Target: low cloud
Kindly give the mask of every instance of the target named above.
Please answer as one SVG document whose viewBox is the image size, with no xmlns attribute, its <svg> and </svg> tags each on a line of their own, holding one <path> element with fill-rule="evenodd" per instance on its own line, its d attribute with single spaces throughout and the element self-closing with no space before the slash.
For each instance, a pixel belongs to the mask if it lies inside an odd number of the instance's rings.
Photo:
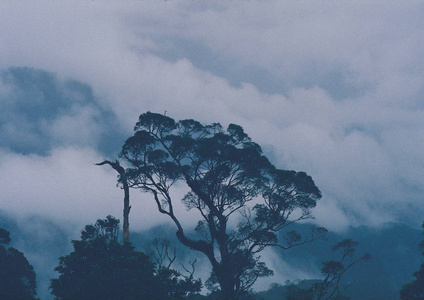
<svg viewBox="0 0 424 300">
<path fill-rule="evenodd" d="M 55 158 L 72 165 L 75 155 L 89 152 L 97 161 L 106 156 L 114 157 L 140 114 L 148 110 L 164 113 L 176 119 L 193 118 L 205 123 L 217 122 L 241 124 L 252 138 L 262 146 L 278 167 L 305 171 L 312 176 L 323 193 L 323 198 L 316 210 L 316 221 L 334 230 L 365 224 L 377 226 L 389 221 L 410 223 L 417 227 L 422 218 L 424 142 L 422 93 L 424 85 L 421 54 L 424 50 L 422 9 L 420 5 L 391 3 L 384 5 L 358 3 L 320 4 L 256 3 L 193 3 L 143 1 L 121 4 L 87 2 L 78 7 L 50 2 L 29 5 L 7 4 L 0 15 L 9 25 L 9 29 L 0 31 L 0 39 L 12 41 L 0 50 L 0 64 L 6 71 L 10 66 L 22 65 L 57 73 L 53 80 L 61 98 L 69 100 L 69 107 L 60 101 L 55 103 L 65 111 L 55 114 L 43 109 L 46 103 L 39 104 L 41 80 L 25 84 L 26 90 L 3 79 L 1 83 L 0 146 L 6 158 L 22 164 L 22 168 L 37 167 L 50 173 Z M 72 78 L 84 83 L 77 88 L 66 86 L 64 78 Z M 106 183 L 101 176 L 102 189 L 114 188 L 115 180 Z M 140 200 L 140 211 L 157 211 Z M 54 215 L 63 208 L 45 203 Z M 17 99 L 32 99 L 25 102 L 18 108 L 13 108 Z M 5 193 L 10 196 L 17 187 L 12 189 L 4 185 Z M 35 117 L 35 111 L 41 115 L 50 115 L 55 117 Z M 90 168 L 93 161 L 81 160 Z M 13 169 L 11 163 L 2 173 Z M 26 111 L 23 107 L 31 107 L 34 112 Z"/>
<path fill-rule="evenodd" d="M 22 221 L 32 216 L 40 216 L 61 224 L 66 227 L 74 223 L 79 232 L 84 225 L 92 223 L 96 220 L 110 214 L 121 219 L 123 204 L 123 191 L 116 186 L 117 173 L 112 169 L 93 165 L 103 160 L 102 156 L 88 148 L 68 148 L 66 149 L 54 149 L 50 156 L 24 155 L 2 151 L 0 157 L 0 182 L 2 210 L 8 214 L 16 216 Z M 144 202 L 144 198 L 134 193 L 133 206 L 131 218 L 131 222 L 133 230 L 144 230 L 161 223 L 167 219 L 151 213 L 155 209 L 153 201 Z"/>
<path fill-rule="evenodd" d="M 282 254 L 277 252 L 282 252 L 282 249 L 267 249 L 261 253 L 262 260 L 266 263 L 267 267 L 274 271 L 274 275 L 272 276 L 266 277 L 258 279 L 253 288 L 257 291 L 262 291 L 267 290 L 272 283 L 277 283 L 283 285 L 287 281 L 295 281 L 301 279 L 314 279 L 321 278 L 321 274 L 318 266 L 310 265 L 306 267 L 304 266 L 296 266 L 294 261 L 289 262 L 282 259 Z"/>
</svg>

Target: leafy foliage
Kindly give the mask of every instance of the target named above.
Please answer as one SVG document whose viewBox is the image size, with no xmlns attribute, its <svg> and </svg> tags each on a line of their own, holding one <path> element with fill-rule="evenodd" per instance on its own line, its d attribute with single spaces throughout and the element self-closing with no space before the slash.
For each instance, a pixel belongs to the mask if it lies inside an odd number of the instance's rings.
<svg viewBox="0 0 424 300">
<path fill-rule="evenodd" d="M 413 274 L 413 275 L 416 279 L 410 283 L 407 284 L 403 286 L 400 292 L 400 298 L 403 300 L 423 300 L 424 298 L 424 263 L 423 263 L 418 271 Z M 421 249 L 423 256 L 424 254 L 424 239 L 419 245 L 420 251 Z M 422 226 L 424 230 L 424 221 L 422 225 Z"/>
<path fill-rule="evenodd" d="M 176 253 L 176 248 L 171 252 L 169 240 L 156 238 L 152 241 L 149 253 L 150 258 L 155 262 L 155 274 L 156 276 L 162 284 L 161 289 L 168 299 L 188 299 L 201 291 L 202 283 L 200 279 L 195 279 L 194 276 L 196 260 L 189 262 L 190 268 L 189 270 L 183 263 L 181 266 L 185 272 L 181 272 L 171 267 L 177 258 Z"/>
<path fill-rule="evenodd" d="M 57 299 L 67 300 L 76 299 L 103 299 L 126 299 L 185 299 L 185 296 L 200 290 L 201 284 L 195 285 L 192 277 L 186 280 L 179 280 L 180 275 L 170 269 L 166 272 L 162 272 L 160 268 L 156 269 L 154 264 L 144 252 L 135 251 L 133 246 L 129 243 L 120 244 L 118 241 L 119 221 L 110 215 L 105 219 L 100 219 L 93 225 L 87 225 L 81 233 L 81 240 L 72 241 L 74 251 L 60 259 L 59 265 L 54 269 L 60 274 L 58 279 L 52 279 L 50 288 Z"/>
<path fill-rule="evenodd" d="M 10 238 L 10 233 L 4 229 L 2 228 L 0 228 L 0 244 L 6 244 L 10 243 L 11 239 Z"/>
<path fill-rule="evenodd" d="M 400 296 L 402 300 L 423 300 L 424 298 L 424 264 L 422 264 L 420 268 L 417 272 L 414 273 L 414 277 L 416 278 L 414 281 L 403 286 L 400 293 Z"/>
<path fill-rule="evenodd" d="M 301 288 L 294 284 L 290 284 L 287 289 L 286 298 L 291 299 L 319 300 L 322 299 L 349 299 L 349 297 L 343 296 L 343 292 L 355 283 L 353 282 L 344 285 L 340 284 L 344 274 L 353 266 L 362 261 L 367 261 L 372 257 L 368 254 L 365 254 L 359 258 L 354 257 L 356 250 L 355 248 L 359 245 L 359 243 L 350 239 L 344 239 L 343 241 L 339 242 L 332 247 L 333 251 L 338 252 L 340 256 L 338 260 L 331 260 L 322 263 L 321 273 L 325 278 L 315 283 L 310 288 Z"/>
<path fill-rule="evenodd" d="M 7 248 L 2 245 L 0 245 L 0 299 L 9 300 L 14 300 L 18 299 L 27 300 L 36 299 L 36 275 L 33 268 L 23 254 L 23 253 L 12 247 Z M 2 228 L 0 228 L 0 244 L 4 244 L 8 244 L 11 241 L 9 232 Z"/>
<path fill-rule="evenodd" d="M 74 251 L 68 255 L 60 258 L 59 266 L 54 269 L 60 274 L 59 279 L 51 279 L 51 290 L 57 299 L 144 299 L 148 298 L 155 299 L 155 291 L 159 286 L 153 275 L 154 266 L 144 253 L 136 252 L 130 244 L 119 245 L 117 237 L 119 221 L 109 215 L 107 219 L 99 220 L 93 225 L 87 225 L 81 233 L 81 240 L 72 241 Z"/>
<path fill-rule="evenodd" d="M 286 249 L 312 241 L 323 236 L 327 230 L 320 228 L 312 230 L 310 236 L 304 238 L 294 231 L 289 231 L 281 242 L 275 233 L 284 229 L 295 222 L 311 218 L 311 210 L 322 195 L 310 176 L 303 172 L 288 171 L 275 168 L 263 154 L 259 145 L 253 142 L 240 125 L 230 124 L 225 131 L 220 124 L 202 125 L 197 121 L 189 119 L 177 122 L 168 116 L 148 112 L 141 115 L 134 129 L 136 133 L 124 143 L 120 156 L 130 165 L 125 172 L 130 186 L 151 193 L 160 213 L 167 215 L 171 218 L 177 227 L 177 236 L 181 243 L 206 255 L 212 266 L 212 275 L 207 285 L 213 289 L 219 284 L 225 298 L 236 298 L 248 291 L 257 278 L 273 274 L 256 255 L 267 247 L 279 247 Z M 175 213 L 171 190 L 177 181 L 185 182 L 188 192 L 181 200 L 188 210 L 197 210 L 200 219 L 195 230 L 203 237 L 199 239 L 188 236 Z M 229 228 L 228 223 L 231 218 L 239 220 L 238 228 Z"/>
</svg>

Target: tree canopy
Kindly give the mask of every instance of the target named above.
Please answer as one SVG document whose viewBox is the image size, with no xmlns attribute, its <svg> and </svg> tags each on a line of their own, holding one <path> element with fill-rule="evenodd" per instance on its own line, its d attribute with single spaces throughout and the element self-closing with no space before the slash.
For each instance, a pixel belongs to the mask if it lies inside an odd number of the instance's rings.
<svg viewBox="0 0 424 300">
<path fill-rule="evenodd" d="M 324 278 L 321 282 L 314 284 L 310 291 L 312 292 L 317 300 L 324 299 L 345 299 L 343 292 L 355 283 L 354 282 L 344 285 L 340 284 L 343 276 L 352 266 L 362 261 L 367 261 L 371 258 L 371 254 L 365 254 L 359 258 L 355 258 L 354 255 L 356 251 L 356 247 L 360 244 L 358 242 L 351 239 L 344 239 L 343 241 L 339 242 L 332 247 L 332 250 L 339 253 L 339 259 L 327 261 L 322 263 L 321 271 Z"/>
<path fill-rule="evenodd" d="M 109 215 L 106 219 L 97 221 L 94 225 L 87 225 L 81 233 L 81 240 L 72 241 L 74 251 L 67 255 L 60 258 L 59 266 L 54 269 L 61 275 L 56 279 L 52 279 L 50 288 L 57 299 L 67 300 L 76 299 L 148 299 L 158 299 L 155 294 L 158 284 L 153 275 L 154 267 L 145 254 L 134 250 L 133 246 L 128 243 L 121 245 L 118 241 L 119 221 Z"/>
<path fill-rule="evenodd" d="M 199 292 L 201 287 L 201 282 L 194 280 L 192 276 L 181 278 L 182 276 L 179 272 L 170 268 L 157 268 L 147 254 L 135 250 L 131 243 L 120 244 L 118 241 L 119 221 L 110 215 L 105 219 L 100 219 L 93 225 L 87 225 L 81 233 L 81 240 L 72 241 L 74 251 L 67 255 L 59 258 L 59 265 L 54 269 L 60 274 L 58 279 L 52 279 L 50 287 L 56 299 L 67 300 L 94 300 L 98 299 L 104 300 L 171 299 L 183 299 L 192 294 Z"/>
<path fill-rule="evenodd" d="M 120 156 L 129 166 L 126 170 L 126 177 L 130 187 L 140 189 L 151 194 L 159 212 L 170 217 L 176 226 L 178 239 L 183 244 L 206 255 L 212 265 L 212 273 L 206 285 L 213 290 L 219 286 L 223 299 L 236 299 L 246 293 L 258 278 L 272 274 L 258 254 L 267 247 L 278 247 L 286 249 L 312 241 L 323 236 L 327 230 L 323 228 L 313 228 L 309 236 L 303 237 L 295 231 L 286 229 L 295 222 L 311 218 L 311 210 L 322 195 L 311 178 L 307 173 L 277 169 L 263 153 L 261 147 L 250 139 L 241 126 L 231 123 L 225 131 L 219 123 L 204 125 L 192 119 L 177 121 L 165 115 L 148 112 L 141 115 L 134 129 L 136 133 L 124 143 Z M 183 217 L 175 214 L 172 190 L 177 182 L 184 182 L 187 189 L 186 195 L 180 200 L 188 210 L 196 210 L 199 216 L 195 229 L 198 235 L 190 237 L 180 221 Z M 287 230 L 283 240 L 278 240 L 276 232 Z M 237 222 L 236 226 L 230 225 L 230 220 Z"/>
<path fill-rule="evenodd" d="M 424 263 L 421 265 L 419 270 L 412 275 L 416 278 L 416 279 L 409 283 L 403 286 L 400 292 L 400 296 L 402 300 L 424 300 Z M 424 257 L 424 239 L 419 245 L 419 247 L 422 252 L 422 253 Z M 422 226 L 424 230 L 424 221 L 422 225 Z"/>
<path fill-rule="evenodd" d="M 23 300 L 29 300 L 36 299 L 36 275 L 32 266 L 21 252 L 14 248 L 3 246 L 10 243 L 10 233 L 4 229 L 0 227 L 0 299 L 9 300 L 14 300 L 18 299 Z"/>
</svg>

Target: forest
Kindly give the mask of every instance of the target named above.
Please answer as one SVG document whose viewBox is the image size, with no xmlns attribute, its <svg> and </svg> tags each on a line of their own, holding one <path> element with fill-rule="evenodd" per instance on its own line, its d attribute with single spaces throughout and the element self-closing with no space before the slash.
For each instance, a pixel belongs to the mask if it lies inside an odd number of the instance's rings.
<svg viewBox="0 0 424 300">
<path fill-rule="evenodd" d="M 319 299 L 386 300 L 423 299 L 424 254 L 424 54 L 424 4 L 419 1 L 221 1 L 217 0 L 69 1 L 45 1 L 21 0 L 0 3 L 0 300 L 109 299 L 195 299 L 252 300 Z"/>
<path fill-rule="evenodd" d="M 230 124 L 226 130 L 218 123 L 204 125 L 193 119 L 176 121 L 164 114 L 146 112 L 140 116 L 134 128 L 134 134 L 125 141 L 117 160 L 96 163 L 98 167 L 110 165 L 118 174 L 117 184 L 123 191 L 123 219 L 122 236 L 120 236 L 120 220 L 110 215 L 84 227 L 79 240 L 72 240 L 73 251 L 59 258 L 59 264 L 54 268 L 59 278 L 51 278 L 49 288 L 55 299 L 287 299 L 352 299 L 347 292 L 355 287 L 355 282 L 343 279 L 350 269 L 363 267 L 373 256 L 369 253 L 357 253 L 358 242 L 348 237 L 330 246 L 331 259 L 321 262 L 321 277 L 314 279 L 302 279 L 282 284 L 272 284 L 267 291 L 253 291 L 252 287 L 258 279 L 272 275 L 274 271 L 261 260 L 261 255 L 268 248 L 275 248 L 282 252 L 297 252 L 299 248 L 327 240 L 327 229 L 307 223 L 313 218 L 313 210 L 322 195 L 312 178 L 303 172 L 277 169 L 263 153 L 261 147 L 250 139 L 240 125 Z M 1 299 L 37 299 L 36 274 L 32 265 L 18 249 L 8 246 L 11 241 L 10 234 L 6 229 L 0 228 Z M 131 214 L 130 189 L 138 189 L 150 196 L 142 201 L 155 201 L 157 213 L 165 215 L 172 220 L 175 235 L 172 244 L 168 234 L 155 234 L 145 251 L 139 251 L 133 246 L 130 231 L 130 217 L 137 218 Z M 424 263 L 420 269 L 413 274 L 414 280 L 404 285 L 399 291 L 400 299 L 424 299 Z M 174 210 L 183 204 L 186 214 L 194 210 L 198 218 L 193 228 L 186 228 L 186 221 Z M 209 262 L 209 278 L 196 277 L 197 256 Z M 196 253 L 184 263 L 180 262 L 174 242 Z M 186 194 L 180 199 L 174 199 L 174 189 L 181 188 L 180 182 L 185 183 Z M 424 240 L 417 246 L 424 253 Z"/>
</svg>

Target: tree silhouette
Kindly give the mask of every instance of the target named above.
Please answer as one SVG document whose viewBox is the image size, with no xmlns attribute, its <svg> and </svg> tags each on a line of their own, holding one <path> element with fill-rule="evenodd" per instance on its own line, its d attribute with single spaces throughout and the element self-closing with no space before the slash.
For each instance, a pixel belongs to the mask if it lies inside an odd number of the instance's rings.
<svg viewBox="0 0 424 300">
<path fill-rule="evenodd" d="M 403 300 L 424 300 L 424 263 L 421 265 L 419 270 L 412 275 L 416 278 L 416 279 L 410 283 L 407 284 L 403 286 L 400 292 L 400 298 Z M 423 255 L 424 255 L 424 240 L 419 244 L 420 250 L 421 250 Z M 424 230 L 424 221 L 422 225 L 422 226 Z"/>
<path fill-rule="evenodd" d="M 119 181 L 122 185 L 122 189 L 124 190 L 124 198 L 123 221 L 123 239 L 124 243 L 129 242 L 130 242 L 129 218 L 130 208 L 131 210 L 130 201 L 129 188 L 126 176 L 125 169 L 121 166 L 119 161 L 117 159 L 115 162 L 107 161 L 109 160 L 104 160 L 103 162 L 95 164 L 101 166 L 107 164 L 111 166 L 112 168 L 118 172 L 119 176 L 118 183 Z"/>
<path fill-rule="evenodd" d="M 291 300 L 311 300 L 332 299 L 337 300 L 350 299 L 350 297 L 344 296 L 343 293 L 355 283 L 353 282 L 346 284 L 341 283 L 342 279 L 346 272 L 359 262 L 368 260 L 372 257 L 368 254 L 365 254 L 359 258 L 355 258 L 356 247 L 360 244 L 359 243 L 350 239 L 344 239 L 344 240 L 336 244 L 331 249 L 339 254 L 339 258 L 336 260 L 331 260 L 322 263 L 321 273 L 325 277 L 321 280 L 311 280 L 316 282 L 309 287 L 305 287 L 303 288 L 293 283 L 288 285 L 287 284 L 286 299 Z M 303 284 L 308 281 L 302 281 Z"/>
<path fill-rule="evenodd" d="M 18 299 L 23 300 L 27 300 L 36 299 L 36 275 L 33 268 L 23 254 L 23 253 L 12 247 L 7 248 L 2 245 L 7 245 L 11 241 L 9 232 L 2 228 L 0 228 L 0 245 L 0 257 L 0 299 L 9 300 L 14 300 Z"/>
<path fill-rule="evenodd" d="M 172 267 L 177 258 L 176 250 L 175 246 L 171 251 L 171 245 L 169 240 L 161 238 L 155 238 L 152 242 L 150 246 L 149 256 L 155 264 L 155 274 L 161 283 L 163 283 L 161 289 L 168 299 L 190 299 L 190 297 L 201 291 L 202 283 L 200 279 L 195 279 L 194 276 L 196 259 L 189 262 L 190 268 L 180 263 L 183 270 L 182 273 Z"/>
<path fill-rule="evenodd" d="M 59 278 L 51 280 L 50 288 L 57 299 L 66 300 L 110 300 L 179 299 L 185 299 L 189 296 L 200 291 L 201 287 L 201 282 L 193 278 L 194 268 L 190 277 L 185 277 L 175 270 L 168 268 L 164 271 L 155 265 L 145 253 L 136 251 L 129 241 L 122 244 L 118 243 L 119 221 L 110 215 L 105 219 L 100 219 L 93 225 L 87 225 L 81 233 L 81 240 L 72 241 L 74 251 L 67 255 L 59 258 L 59 265 L 54 269 L 60 274 Z"/>
<path fill-rule="evenodd" d="M 316 300 L 325 299 L 343 299 L 342 293 L 355 283 L 353 282 L 343 286 L 341 284 L 341 280 L 344 274 L 353 266 L 362 261 L 368 261 L 372 256 L 368 254 L 365 254 L 359 258 L 353 258 L 359 243 L 350 239 L 345 239 L 332 247 L 332 250 L 338 252 L 341 257 L 337 260 L 333 260 L 324 262 L 321 271 L 324 276 L 323 280 L 313 286 L 312 290 L 316 296 Z"/>
<path fill-rule="evenodd" d="M 81 233 L 81 240 L 72 241 L 74 251 L 69 254 L 60 258 L 59 266 L 54 269 L 61 275 L 56 279 L 52 279 L 50 288 L 57 299 L 67 300 L 120 299 L 161 299 L 160 295 L 156 295 L 159 288 L 159 283 L 154 277 L 154 266 L 144 253 L 135 251 L 133 246 L 129 243 L 120 244 L 118 241 L 119 221 L 109 215 L 106 219 L 97 221 L 94 225 L 87 225 Z"/>
<path fill-rule="evenodd" d="M 177 228 L 177 237 L 182 244 L 204 254 L 211 261 L 212 273 L 206 284 L 212 291 L 219 285 L 222 299 L 236 299 L 245 294 L 259 277 L 268 276 L 273 273 L 260 259 L 259 253 L 267 247 L 278 247 L 285 249 L 313 241 L 323 236 L 327 230 L 323 228 L 313 228 L 309 236 L 305 237 L 294 231 L 287 231 L 283 240 L 279 241 L 276 232 L 286 230 L 292 223 L 311 218 L 311 210 L 322 195 L 310 176 L 303 172 L 288 171 L 275 168 L 263 154 L 260 146 L 252 141 L 240 126 L 231 123 L 225 131 L 220 124 L 203 125 L 195 120 L 182 120 L 178 122 L 167 116 L 148 112 L 141 115 L 135 126 L 135 134 L 124 143 L 120 156 L 129 166 L 126 171 L 129 186 L 151 193 L 159 212 L 170 217 Z M 172 190 L 177 182 L 184 182 L 188 191 L 181 201 L 188 210 L 196 210 L 199 217 L 196 228 L 197 236 L 189 236 L 179 220 L 184 217 L 175 215 Z M 238 223 L 235 227 L 230 221 Z"/>
</svg>

